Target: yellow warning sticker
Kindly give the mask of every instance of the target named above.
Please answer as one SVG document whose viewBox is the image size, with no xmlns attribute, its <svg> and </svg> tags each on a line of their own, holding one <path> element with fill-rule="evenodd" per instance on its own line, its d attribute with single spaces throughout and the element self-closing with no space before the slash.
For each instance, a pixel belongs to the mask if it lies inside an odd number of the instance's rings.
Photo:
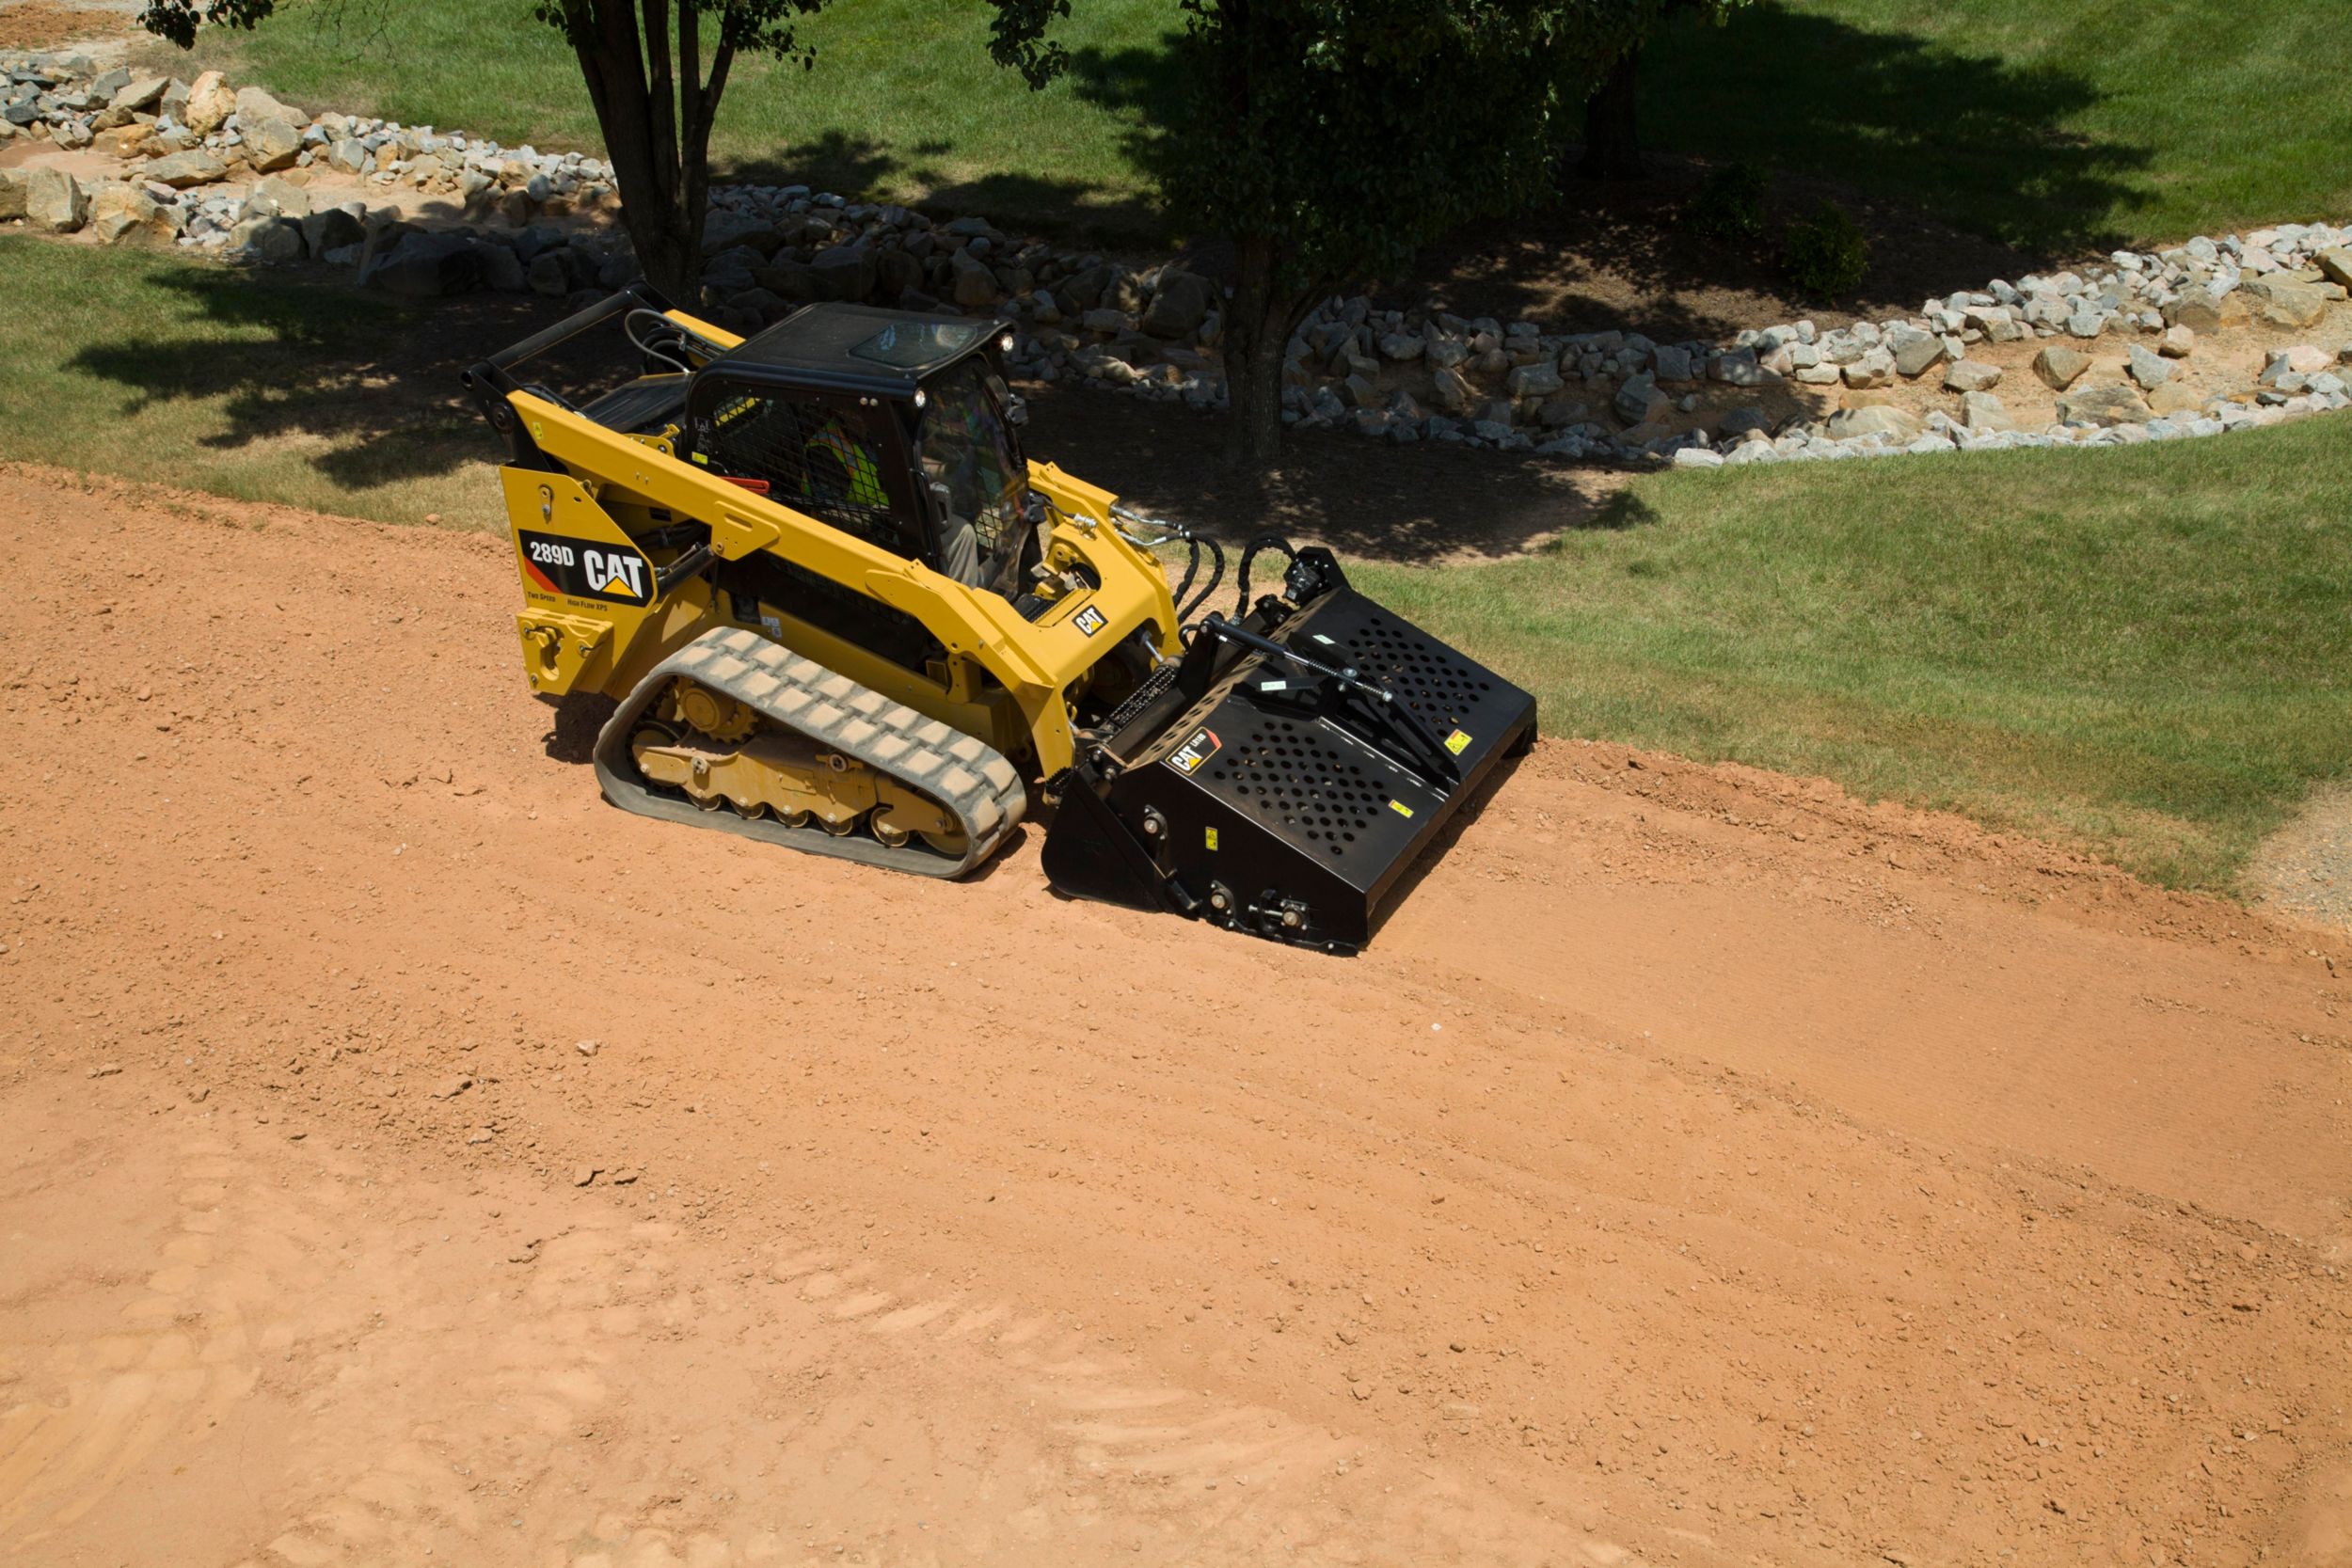
<svg viewBox="0 0 2352 1568">
<path fill-rule="evenodd" d="M 1450 734 L 1445 742 L 1446 749 L 1453 753 L 1458 755 L 1470 744 L 1472 736 L 1457 728 Z"/>
<path fill-rule="evenodd" d="M 1210 850 L 1216 850 L 1219 847 L 1219 836 L 1218 830 L 1215 827 L 1207 827 L 1205 831 L 1205 847 Z"/>
<path fill-rule="evenodd" d="M 1400 815 L 1408 818 L 1412 817 L 1415 814 L 1412 809 L 1400 800 L 1391 800 L 1388 802 L 1391 809 Z"/>
</svg>

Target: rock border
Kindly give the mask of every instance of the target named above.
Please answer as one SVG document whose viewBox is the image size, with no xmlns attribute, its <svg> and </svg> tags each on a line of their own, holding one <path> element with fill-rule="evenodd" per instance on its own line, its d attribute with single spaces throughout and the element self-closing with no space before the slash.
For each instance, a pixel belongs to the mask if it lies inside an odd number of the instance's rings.
<svg viewBox="0 0 2352 1568">
<path fill-rule="evenodd" d="M 1426 441 L 1583 462 L 1693 467 L 1942 451 L 2112 444 L 2197 436 L 2352 406 L 2352 345 L 2296 344 L 2269 354 L 2220 393 L 2190 394 L 2174 373 L 2210 335 L 2250 324 L 2294 332 L 2318 326 L 2352 286 L 2352 229 L 2290 224 L 2147 252 L 2115 251 L 2101 267 L 2006 280 L 1924 302 L 1917 314 L 1820 331 L 1810 320 L 1740 332 L 1729 342 L 1660 342 L 1635 332 L 1565 333 L 1437 309 L 1382 310 L 1364 294 L 1324 301 L 1286 345 L 1282 419 L 1296 429 L 1339 428 L 1400 445 Z M 608 164 L 384 120 L 305 111 L 210 71 L 188 83 L 53 53 L 0 58 L 0 144 L 29 136 L 120 159 L 126 178 L 87 183 L 55 166 L 0 171 L 0 218 L 59 235 L 89 229 L 102 243 L 168 242 L 262 265 L 311 261 L 354 266 L 359 285 L 421 298 L 487 289 L 586 299 L 636 278 Z M 803 185 L 735 185 L 713 190 L 698 310 L 730 328 L 752 332 L 815 300 L 845 300 L 1001 313 L 1018 324 L 1010 369 L 1041 382 L 1073 382 L 1208 410 L 1227 404 L 1219 347 L 1226 290 L 1175 262 L 1144 265 L 1007 234 L 980 216 L 941 222 L 907 206 L 859 203 Z M 2031 371 L 2057 394 L 2055 422 L 2024 428 L 1994 391 L 2006 372 L 1971 350 L 2039 340 Z M 361 201 L 315 207 L 310 183 L 323 168 L 348 182 L 451 198 L 458 226 L 438 228 Z M 1814 388 L 1842 407 L 1773 419 L 1759 403 L 1714 413 L 1722 389 Z M 1961 410 L 1907 411 L 1885 395 L 1931 378 Z M 2118 379 L 2086 379 L 2100 343 L 2125 348 Z"/>
</svg>

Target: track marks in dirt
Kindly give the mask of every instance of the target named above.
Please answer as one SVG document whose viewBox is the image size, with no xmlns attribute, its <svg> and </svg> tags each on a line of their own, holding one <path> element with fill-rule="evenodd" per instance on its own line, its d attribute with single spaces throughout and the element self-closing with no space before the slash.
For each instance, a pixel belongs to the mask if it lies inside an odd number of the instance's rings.
<svg viewBox="0 0 2352 1568">
<path fill-rule="evenodd" d="M 248 1249 L 262 1235 L 244 1223 L 224 1224 L 223 1206 L 236 1167 L 224 1144 L 201 1139 L 187 1146 L 173 1175 L 175 1223 L 162 1239 L 142 1291 L 119 1308 L 116 1321 L 90 1337 L 51 1343 L 24 1381 L 33 1396 L 0 1414 L 0 1541 L 12 1556 L 36 1555 L 47 1540 L 87 1515 L 121 1480 L 166 1445 L 197 1442 L 251 1391 L 256 1377 L 246 1311 L 257 1279 L 217 1268 L 223 1249 Z"/>
</svg>

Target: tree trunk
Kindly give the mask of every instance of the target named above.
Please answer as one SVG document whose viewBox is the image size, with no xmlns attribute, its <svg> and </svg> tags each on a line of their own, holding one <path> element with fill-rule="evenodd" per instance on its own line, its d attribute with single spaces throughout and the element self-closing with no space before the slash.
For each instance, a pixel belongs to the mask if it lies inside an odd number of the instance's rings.
<svg viewBox="0 0 2352 1568">
<path fill-rule="evenodd" d="M 622 203 L 621 219 L 647 281 L 682 308 L 693 309 L 698 299 L 708 135 L 733 49 L 722 43 L 707 87 L 700 80 L 698 12 L 688 4 L 673 14 L 664 0 L 643 0 L 643 14 L 651 37 L 640 33 L 638 8 L 628 0 L 596 0 L 589 26 L 572 35 Z M 677 28 L 675 66 L 671 26 Z"/>
<path fill-rule="evenodd" d="M 1637 87 L 1640 48 L 1638 44 L 1621 55 L 1588 100 L 1585 114 L 1585 146 L 1578 172 L 1588 180 L 1621 181 L 1639 179 L 1644 173 L 1640 152 L 1637 114 Z"/>
<path fill-rule="evenodd" d="M 1238 242 L 1238 278 L 1223 333 L 1230 411 L 1227 436 L 1227 459 L 1236 467 L 1263 470 L 1279 456 L 1282 433 L 1281 368 L 1286 345 L 1306 292 L 1283 282 L 1275 243 L 1263 237 L 1245 237 Z"/>
</svg>

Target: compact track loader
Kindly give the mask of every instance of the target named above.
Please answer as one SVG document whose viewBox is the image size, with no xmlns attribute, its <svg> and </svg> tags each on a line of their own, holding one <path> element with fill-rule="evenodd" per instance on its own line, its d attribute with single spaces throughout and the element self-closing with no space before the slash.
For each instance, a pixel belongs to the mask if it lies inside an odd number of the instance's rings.
<svg viewBox="0 0 2352 1568">
<path fill-rule="evenodd" d="M 953 878 L 986 861 L 1035 803 L 1053 810 L 1041 861 L 1052 885 L 1073 895 L 1178 913 L 1284 942 L 1346 954 L 1365 943 L 1416 859 L 1500 762 L 1534 741 L 1533 697 L 1353 591 L 1330 553 L 1262 537 L 1241 555 L 1234 613 L 1201 612 L 1224 578 L 1216 543 L 1135 514 L 1104 490 L 1021 452 L 1023 408 L 996 368 L 1011 329 L 1003 322 L 817 304 L 748 339 L 694 320 L 641 284 L 470 368 L 465 380 L 510 453 L 501 471 L 526 605 L 516 619 L 527 678 L 542 698 L 601 692 L 619 704 L 594 746 L 595 771 L 608 799 L 630 811 L 902 871 Z M 644 372 L 581 404 L 516 376 L 532 359 L 607 323 L 627 333 Z M 1279 591 L 1250 600 L 1251 568 L 1279 556 Z M 1189 565 L 1172 588 L 1157 547 L 1184 548 Z"/>
</svg>

